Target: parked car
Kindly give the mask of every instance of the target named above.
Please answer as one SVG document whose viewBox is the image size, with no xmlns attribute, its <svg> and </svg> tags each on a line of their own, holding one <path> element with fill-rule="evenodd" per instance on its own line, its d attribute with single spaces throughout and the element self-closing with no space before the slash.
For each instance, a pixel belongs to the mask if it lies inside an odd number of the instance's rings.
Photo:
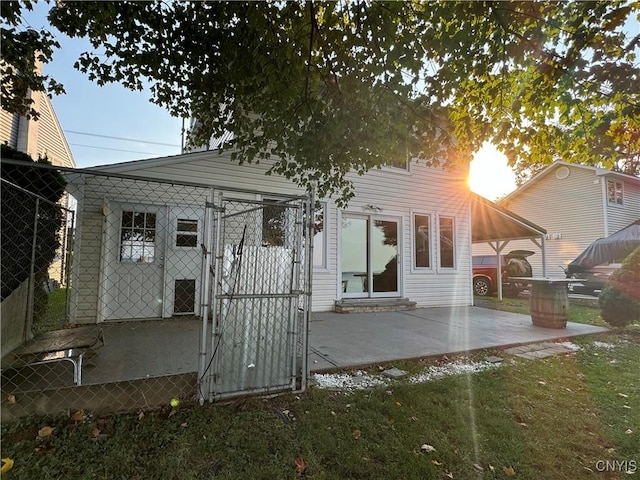
<svg viewBox="0 0 640 480">
<path fill-rule="evenodd" d="M 501 268 L 503 292 L 510 295 L 516 296 L 527 287 L 526 283 L 512 281 L 511 277 L 532 277 L 532 267 L 526 258 L 534 254 L 534 252 L 523 250 L 514 250 L 505 255 L 501 255 Z M 472 257 L 473 271 L 473 287 L 475 295 L 484 296 L 490 295 L 497 290 L 497 280 L 496 255 L 477 255 Z"/>
</svg>

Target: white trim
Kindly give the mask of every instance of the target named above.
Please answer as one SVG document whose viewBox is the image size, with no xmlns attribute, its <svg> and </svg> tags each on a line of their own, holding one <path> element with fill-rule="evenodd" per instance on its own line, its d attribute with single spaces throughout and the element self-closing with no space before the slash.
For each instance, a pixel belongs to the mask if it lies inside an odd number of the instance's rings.
<svg viewBox="0 0 640 480">
<path fill-rule="evenodd" d="M 458 267 L 457 256 L 458 245 L 457 236 L 457 221 L 455 215 L 441 214 L 437 214 L 437 273 L 457 273 L 457 265 Z M 453 221 L 452 229 L 453 231 L 453 267 L 443 267 L 441 264 L 441 244 L 440 240 L 441 236 L 441 229 L 440 220 L 443 218 L 447 218 Z"/>
<path fill-rule="evenodd" d="M 623 208 L 625 205 L 625 196 L 624 191 L 625 189 L 623 180 L 605 178 L 606 190 L 605 188 L 606 200 L 607 206 L 618 208 Z M 609 183 L 612 183 L 614 186 L 614 201 L 612 202 L 609 197 Z M 622 203 L 617 203 L 617 184 L 620 184 L 621 188 L 620 199 Z"/>
<path fill-rule="evenodd" d="M 427 211 L 410 209 L 410 247 L 409 249 L 411 254 L 410 271 L 413 274 L 418 274 L 435 273 L 434 264 L 434 254 L 436 250 L 434 247 L 434 230 L 435 232 L 434 220 L 435 214 L 432 212 L 428 213 Z M 426 267 L 415 266 L 416 254 L 415 221 L 415 216 L 417 215 L 427 217 L 428 221 L 429 243 L 429 266 Z"/>
<path fill-rule="evenodd" d="M 608 212 L 608 201 L 607 186 L 607 182 L 603 179 L 598 179 L 601 184 L 602 198 L 603 216 L 604 226 L 603 224 L 604 237 L 610 236 L 609 235 Z"/>
<path fill-rule="evenodd" d="M 318 265 L 312 262 L 312 267 L 314 272 L 320 272 L 329 273 L 329 260 L 328 262 L 329 254 L 329 227 L 330 223 L 329 202 L 326 200 L 320 200 L 317 202 L 323 205 L 324 214 L 323 227 L 323 232 L 324 236 L 322 244 L 323 244 L 323 253 L 322 264 Z M 314 247 L 314 252 L 316 251 Z"/>
</svg>

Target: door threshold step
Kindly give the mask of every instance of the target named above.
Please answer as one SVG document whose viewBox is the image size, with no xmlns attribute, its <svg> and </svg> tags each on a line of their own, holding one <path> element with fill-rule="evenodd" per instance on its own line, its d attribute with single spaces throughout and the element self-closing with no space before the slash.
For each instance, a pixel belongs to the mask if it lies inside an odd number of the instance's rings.
<svg viewBox="0 0 640 480">
<path fill-rule="evenodd" d="M 335 301 L 334 307 L 334 311 L 338 313 L 363 313 L 382 312 L 405 311 L 416 310 L 416 302 L 411 301 L 407 298 L 368 298 L 366 299 L 344 299 Z"/>
</svg>

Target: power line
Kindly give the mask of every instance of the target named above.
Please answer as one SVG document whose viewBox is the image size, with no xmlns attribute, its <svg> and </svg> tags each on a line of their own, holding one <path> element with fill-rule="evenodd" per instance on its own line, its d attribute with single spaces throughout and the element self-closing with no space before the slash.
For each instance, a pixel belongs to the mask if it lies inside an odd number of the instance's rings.
<svg viewBox="0 0 640 480">
<path fill-rule="evenodd" d="M 119 140 L 140 143 L 144 143 L 164 146 L 175 147 L 181 147 L 177 144 L 171 144 L 151 141 L 145 140 L 133 139 L 120 137 L 97 134 L 93 133 L 83 132 L 69 130 L 65 130 L 66 133 L 78 134 L 81 135 L 97 137 L 109 139 Z"/>
<path fill-rule="evenodd" d="M 119 149 L 104 147 L 93 146 L 91 145 L 79 144 L 69 143 L 69 145 L 83 147 L 98 149 L 115 151 L 122 152 L 134 153 L 155 155 L 162 156 L 167 154 L 163 154 L 151 152 L 132 151 L 130 150 Z"/>
</svg>

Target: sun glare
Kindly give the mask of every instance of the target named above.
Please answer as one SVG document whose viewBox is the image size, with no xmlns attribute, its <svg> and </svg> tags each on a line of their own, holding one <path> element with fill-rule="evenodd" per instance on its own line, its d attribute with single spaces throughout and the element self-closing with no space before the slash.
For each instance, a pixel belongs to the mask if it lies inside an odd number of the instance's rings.
<svg viewBox="0 0 640 480">
<path fill-rule="evenodd" d="M 492 145 L 486 144 L 475 154 L 470 166 L 469 177 L 468 181 L 470 189 L 474 192 L 492 201 L 511 192 L 516 188 L 515 181 L 515 174 L 507 164 L 507 158 Z"/>
</svg>

